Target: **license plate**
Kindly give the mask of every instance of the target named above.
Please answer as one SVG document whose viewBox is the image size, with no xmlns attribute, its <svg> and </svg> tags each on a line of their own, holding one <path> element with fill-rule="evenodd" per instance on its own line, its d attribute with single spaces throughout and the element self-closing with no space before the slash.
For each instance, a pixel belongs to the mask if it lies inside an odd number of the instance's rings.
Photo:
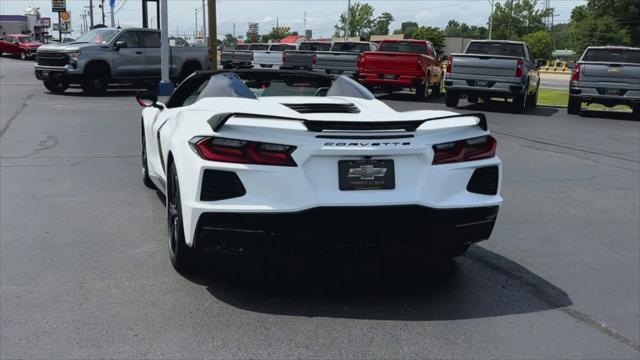
<svg viewBox="0 0 640 360">
<path fill-rule="evenodd" d="M 383 74 L 383 78 L 386 79 L 395 79 L 396 77 L 396 75 L 394 74 Z"/>
<path fill-rule="evenodd" d="M 49 75 L 49 71 L 41 71 L 41 74 L 39 74 L 43 77 L 48 77 Z"/>
<path fill-rule="evenodd" d="M 619 93 L 620 93 L 618 89 L 606 89 L 606 94 L 609 95 L 619 95 Z"/>
<path fill-rule="evenodd" d="M 486 81 L 476 81 L 476 84 L 475 85 L 479 87 L 486 87 L 488 86 L 488 82 Z"/>
<path fill-rule="evenodd" d="M 394 161 L 389 159 L 383 160 L 341 160 L 338 162 L 339 178 L 339 186 L 340 190 L 382 190 L 395 188 L 395 180 Z"/>
</svg>

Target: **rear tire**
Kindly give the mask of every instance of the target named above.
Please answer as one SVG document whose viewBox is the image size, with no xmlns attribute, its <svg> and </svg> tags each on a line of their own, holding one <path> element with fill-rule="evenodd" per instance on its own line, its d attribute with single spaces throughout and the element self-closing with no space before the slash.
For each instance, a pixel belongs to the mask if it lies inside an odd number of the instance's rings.
<svg viewBox="0 0 640 360">
<path fill-rule="evenodd" d="M 197 262 L 196 251 L 186 245 L 185 239 L 181 205 L 180 187 L 175 163 L 171 162 L 169 166 L 166 196 L 167 215 L 169 238 L 169 246 L 170 260 L 174 268 L 181 273 L 187 273 L 191 272 L 196 268 Z"/>
<path fill-rule="evenodd" d="M 478 103 L 479 99 L 477 96 L 467 96 L 467 100 L 469 103 L 476 104 Z"/>
<path fill-rule="evenodd" d="M 183 66 L 178 81 L 180 83 L 193 73 L 201 70 L 200 66 L 194 63 L 188 63 L 184 65 Z"/>
<path fill-rule="evenodd" d="M 50 91 L 51 93 L 56 94 L 61 94 L 65 92 L 69 85 L 67 83 L 54 80 L 47 80 L 43 82 L 43 83 L 46 89 Z"/>
<path fill-rule="evenodd" d="M 425 84 L 421 84 L 423 85 L 418 85 L 415 90 L 415 97 L 420 100 L 427 100 L 428 98 L 428 86 Z"/>
<path fill-rule="evenodd" d="M 528 102 L 528 93 L 526 89 L 525 91 L 522 95 L 518 95 L 514 97 L 511 104 L 513 112 L 518 113 L 523 113 L 526 111 Z"/>
<path fill-rule="evenodd" d="M 441 87 L 440 83 L 437 84 L 432 86 L 431 95 L 432 98 L 437 97 L 439 97 L 441 94 Z"/>
<path fill-rule="evenodd" d="M 570 95 L 568 103 L 567 112 L 567 113 L 572 115 L 576 115 L 580 113 L 581 107 L 581 99 L 577 97 L 571 97 Z"/>
<path fill-rule="evenodd" d="M 637 103 L 632 105 L 632 113 L 636 121 L 640 120 L 640 103 Z"/>
<path fill-rule="evenodd" d="M 537 106 L 538 97 L 539 93 L 539 90 L 536 90 L 535 94 L 531 95 L 527 98 L 527 108 L 532 109 L 536 108 Z"/>
<path fill-rule="evenodd" d="M 447 107 L 457 107 L 458 103 L 459 103 L 460 95 L 457 93 L 453 91 L 447 91 L 445 94 L 445 103 Z"/>
</svg>

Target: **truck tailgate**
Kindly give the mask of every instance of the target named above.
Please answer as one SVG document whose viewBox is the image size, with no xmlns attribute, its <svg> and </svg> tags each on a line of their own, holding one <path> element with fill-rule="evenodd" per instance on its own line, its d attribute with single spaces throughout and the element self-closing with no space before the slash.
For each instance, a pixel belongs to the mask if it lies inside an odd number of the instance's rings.
<svg viewBox="0 0 640 360">
<path fill-rule="evenodd" d="M 452 75 L 490 75 L 498 77 L 515 77 L 515 75 L 517 64 L 519 58 L 515 57 L 485 55 L 463 54 L 452 55 Z"/>
<path fill-rule="evenodd" d="M 358 53 L 348 52 L 318 52 L 316 55 L 316 68 L 321 69 L 333 69 L 352 68 L 357 71 L 357 62 L 359 55 Z"/>
<path fill-rule="evenodd" d="M 586 62 L 584 63 L 580 63 L 580 81 L 587 82 L 591 82 L 610 83 L 636 85 L 635 88 L 640 88 L 640 64 L 609 63 L 599 62 Z"/>
<path fill-rule="evenodd" d="M 364 73 L 381 73 L 416 74 L 422 72 L 418 59 L 419 55 L 414 53 L 389 52 L 375 51 L 373 52 L 367 52 L 363 53 L 363 67 L 359 70 Z"/>
</svg>

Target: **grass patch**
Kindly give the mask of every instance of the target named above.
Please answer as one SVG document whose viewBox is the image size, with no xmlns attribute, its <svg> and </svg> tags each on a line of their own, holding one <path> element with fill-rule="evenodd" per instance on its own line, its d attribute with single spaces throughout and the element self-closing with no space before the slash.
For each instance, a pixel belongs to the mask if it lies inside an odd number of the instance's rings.
<svg viewBox="0 0 640 360">
<path fill-rule="evenodd" d="M 555 89 L 540 88 L 539 90 L 538 105 L 547 106 L 563 107 L 566 108 L 568 103 L 569 93 L 567 90 Z M 629 111 L 631 107 L 624 105 L 619 105 L 609 108 L 603 105 L 599 104 L 593 104 L 587 105 L 583 103 L 583 109 L 606 111 Z"/>
</svg>

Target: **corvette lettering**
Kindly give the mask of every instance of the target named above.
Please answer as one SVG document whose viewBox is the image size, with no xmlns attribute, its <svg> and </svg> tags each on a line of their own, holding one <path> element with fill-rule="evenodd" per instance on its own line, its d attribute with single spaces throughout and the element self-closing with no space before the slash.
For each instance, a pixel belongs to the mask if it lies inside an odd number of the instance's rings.
<svg viewBox="0 0 640 360">
<path fill-rule="evenodd" d="M 333 142 L 325 142 L 324 146 L 347 147 L 372 147 L 395 146 L 407 146 L 411 145 L 411 142 L 353 142 L 349 143 L 345 142 L 341 142 L 337 143 Z"/>
</svg>

